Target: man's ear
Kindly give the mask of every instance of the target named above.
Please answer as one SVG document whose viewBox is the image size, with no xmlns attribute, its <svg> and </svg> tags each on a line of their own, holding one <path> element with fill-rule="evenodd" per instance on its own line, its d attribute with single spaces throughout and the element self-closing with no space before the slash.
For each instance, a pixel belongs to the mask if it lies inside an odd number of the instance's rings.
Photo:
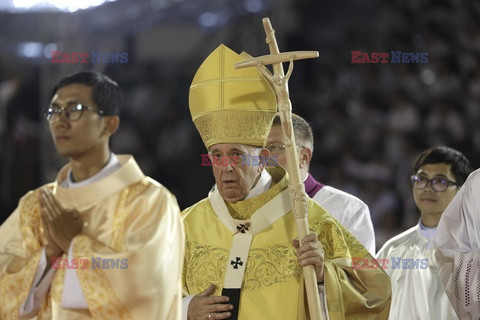
<svg viewBox="0 0 480 320">
<path fill-rule="evenodd" d="M 312 150 L 308 147 L 303 147 L 301 151 L 300 152 L 300 159 L 299 167 L 302 168 L 308 167 L 313 155 L 313 154 Z"/>
<path fill-rule="evenodd" d="M 120 122 L 120 120 L 118 116 L 114 115 L 109 115 L 111 116 L 105 116 L 106 124 L 104 129 L 104 133 L 108 135 L 108 136 L 112 136 L 118 129 Z"/>
<path fill-rule="evenodd" d="M 259 164 L 260 171 L 266 166 L 270 159 L 270 151 L 266 148 L 262 148 L 262 149 L 259 155 L 260 159 L 260 166 Z"/>
</svg>

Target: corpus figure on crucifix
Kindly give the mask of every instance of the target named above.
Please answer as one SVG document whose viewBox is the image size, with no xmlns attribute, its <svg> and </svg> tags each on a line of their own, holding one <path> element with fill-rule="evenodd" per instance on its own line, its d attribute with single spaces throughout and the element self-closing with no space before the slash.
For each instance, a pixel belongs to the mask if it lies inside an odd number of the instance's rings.
<svg viewBox="0 0 480 320">
<path fill-rule="evenodd" d="M 387 319 L 391 295 L 389 278 L 381 268 L 369 269 L 356 268 L 352 263 L 352 258 L 374 260 L 366 248 L 319 205 L 294 188 L 289 188 L 290 178 L 281 167 L 265 167 L 269 152 L 265 144 L 277 108 L 284 100 L 266 77 L 268 73 L 252 68 L 235 69 L 234 65 L 248 58 L 246 54 L 239 55 L 221 44 L 207 57 L 198 70 L 191 84 L 189 101 L 192 118 L 208 151 L 213 158 L 245 157 L 249 154 L 261 159 L 256 163 L 245 165 L 233 161 L 212 167 L 216 184 L 206 198 L 182 212 L 186 235 L 186 248 L 183 277 L 184 281 L 184 319 L 319 319 L 321 313 L 331 319 Z M 259 63 L 253 61 L 253 66 L 279 61 L 276 55 Z M 321 307 L 313 315 L 310 306 L 316 298 Z M 308 229 L 297 232 L 298 219 Z M 316 295 L 311 300 L 309 288 L 314 288 Z M 288 53 L 288 60 L 297 60 L 296 56 Z M 292 196 L 301 202 L 291 203 Z M 304 208 L 305 217 L 299 216 Z M 212 161 L 218 164 L 223 161 Z"/>
</svg>

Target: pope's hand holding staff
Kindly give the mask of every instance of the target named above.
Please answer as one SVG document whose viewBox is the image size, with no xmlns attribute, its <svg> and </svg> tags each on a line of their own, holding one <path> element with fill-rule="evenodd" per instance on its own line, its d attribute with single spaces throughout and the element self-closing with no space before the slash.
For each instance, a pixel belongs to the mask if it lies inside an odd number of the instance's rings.
<svg viewBox="0 0 480 320">
<path fill-rule="evenodd" d="M 275 90 L 278 101 L 278 108 L 280 112 L 281 124 L 285 146 L 285 153 L 287 161 L 287 169 L 290 179 L 290 188 L 292 195 L 292 205 L 293 213 L 296 219 L 297 230 L 300 238 L 305 241 L 308 232 L 307 207 L 307 196 L 304 185 L 300 178 L 300 174 L 296 152 L 296 144 L 291 117 L 292 109 L 288 89 L 288 81 L 293 69 L 293 61 L 298 59 L 313 58 L 318 57 L 318 52 L 294 52 L 280 53 L 278 47 L 273 29 L 268 18 L 264 18 L 263 22 L 266 35 L 266 41 L 269 46 L 271 54 L 266 56 L 250 59 L 241 63 L 237 63 L 235 67 L 245 67 L 254 63 L 257 67 L 272 84 Z M 300 260 L 303 267 L 308 304 L 309 310 L 313 320 L 319 320 L 323 319 L 321 310 L 318 290 L 315 285 L 323 282 L 323 248 L 320 257 L 309 258 L 322 261 L 314 264 L 308 264 L 304 262 L 312 260 Z M 298 247 L 299 242 L 294 242 L 299 260 L 310 252 L 303 253 L 300 247 Z M 282 62 L 290 61 L 290 66 L 286 77 L 284 74 Z M 272 75 L 264 65 L 273 64 L 274 75 Z"/>
<path fill-rule="evenodd" d="M 310 319 L 307 303 L 302 266 L 311 265 L 319 282 L 313 284 L 320 294 L 320 301 L 331 319 L 356 318 L 382 319 L 388 315 L 390 291 L 388 276 L 381 270 L 357 270 L 352 267 L 351 257 L 372 258 L 361 244 L 314 201 L 305 199 L 309 229 L 306 237 L 300 236 L 295 226 L 296 220 L 293 214 L 288 175 L 279 167 L 266 167 L 265 160 L 270 154 L 264 147 L 277 107 L 276 93 L 262 73 L 253 68 L 234 69 L 234 64 L 243 61 L 248 55 L 239 55 L 222 44 L 203 61 L 193 80 L 190 91 L 190 109 L 193 120 L 210 155 L 217 160 L 227 156 L 229 161 L 218 161 L 212 168 L 216 183 L 208 197 L 182 212 L 186 235 L 186 251 L 183 277 L 185 318 L 193 319 Z M 242 161 L 230 161 L 234 156 Z M 243 161 L 254 158 L 260 161 Z"/>
</svg>

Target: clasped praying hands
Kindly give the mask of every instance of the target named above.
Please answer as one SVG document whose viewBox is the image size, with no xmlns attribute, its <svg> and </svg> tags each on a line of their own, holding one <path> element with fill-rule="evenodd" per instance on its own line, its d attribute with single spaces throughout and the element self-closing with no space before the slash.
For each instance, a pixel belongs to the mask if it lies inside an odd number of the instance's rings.
<svg viewBox="0 0 480 320">
<path fill-rule="evenodd" d="M 47 249 L 47 255 L 52 256 L 57 256 L 63 253 L 67 253 L 72 239 L 83 230 L 83 221 L 78 211 L 71 209 L 65 209 L 59 202 L 48 188 L 40 190 L 39 198 L 40 198 L 41 213 L 44 224 L 44 229 L 45 235 L 48 241 Z"/>
</svg>

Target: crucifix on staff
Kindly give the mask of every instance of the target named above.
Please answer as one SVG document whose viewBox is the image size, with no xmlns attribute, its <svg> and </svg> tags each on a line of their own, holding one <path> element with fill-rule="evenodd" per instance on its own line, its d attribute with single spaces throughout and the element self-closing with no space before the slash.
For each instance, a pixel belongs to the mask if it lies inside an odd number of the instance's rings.
<svg viewBox="0 0 480 320">
<path fill-rule="evenodd" d="M 296 153 L 296 143 L 293 128 L 291 115 L 292 111 L 292 105 L 289 97 L 288 82 L 293 70 L 293 61 L 302 59 L 317 58 L 319 54 L 317 51 L 301 51 L 280 53 L 276 40 L 274 31 L 268 18 L 264 18 L 263 23 L 266 35 L 266 41 L 269 46 L 270 51 L 270 55 L 263 56 L 254 58 L 234 64 L 236 68 L 241 68 L 254 66 L 273 84 L 278 101 L 278 110 L 280 114 L 282 130 L 285 143 L 285 150 L 287 161 L 287 169 L 290 179 L 290 187 L 293 204 L 292 209 L 296 222 L 299 239 L 303 239 L 309 232 L 308 225 L 307 196 L 304 185 L 301 180 Z M 322 319 L 320 310 L 321 310 L 317 284 L 317 278 L 314 267 L 311 265 L 303 267 L 305 283 L 307 294 L 309 310 L 313 320 Z M 285 75 L 282 62 L 290 62 L 287 74 Z M 274 71 L 273 76 L 265 66 L 272 65 Z"/>
<path fill-rule="evenodd" d="M 215 184 L 206 198 L 182 212 L 186 235 L 186 247 L 184 269 L 184 306 L 189 320 L 222 319 L 282 319 L 317 320 L 328 315 L 328 319 L 384 319 L 389 310 L 390 283 L 384 270 L 361 270 L 352 268 L 351 257 L 372 258 L 366 248 L 316 202 L 307 196 L 299 174 L 295 140 L 291 120 L 291 107 L 287 83 L 293 69 L 293 61 L 318 57 L 318 52 L 305 51 L 279 52 L 269 19 L 263 19 L 271 54 L 254 58 L 245 54 L 238 54 L 222 44 L 209 55 L 198 69 L 190 87 L 189 105 L 192 119 L 212 159 L 247 156 L 267 158 L 271 155 L 266 143 L 276 113 L 280 114 L 288 162 L 287 173 L 281 166 L 269 165 L 265 161 L 243 166 L 230 161 L 222 165 L 212 165 Z M 290 62 L 287 74 L 283 72 L 282 62 Z M 273 65 L 273 74 L 268 70 L 267 65 Z"/>
</svg>

